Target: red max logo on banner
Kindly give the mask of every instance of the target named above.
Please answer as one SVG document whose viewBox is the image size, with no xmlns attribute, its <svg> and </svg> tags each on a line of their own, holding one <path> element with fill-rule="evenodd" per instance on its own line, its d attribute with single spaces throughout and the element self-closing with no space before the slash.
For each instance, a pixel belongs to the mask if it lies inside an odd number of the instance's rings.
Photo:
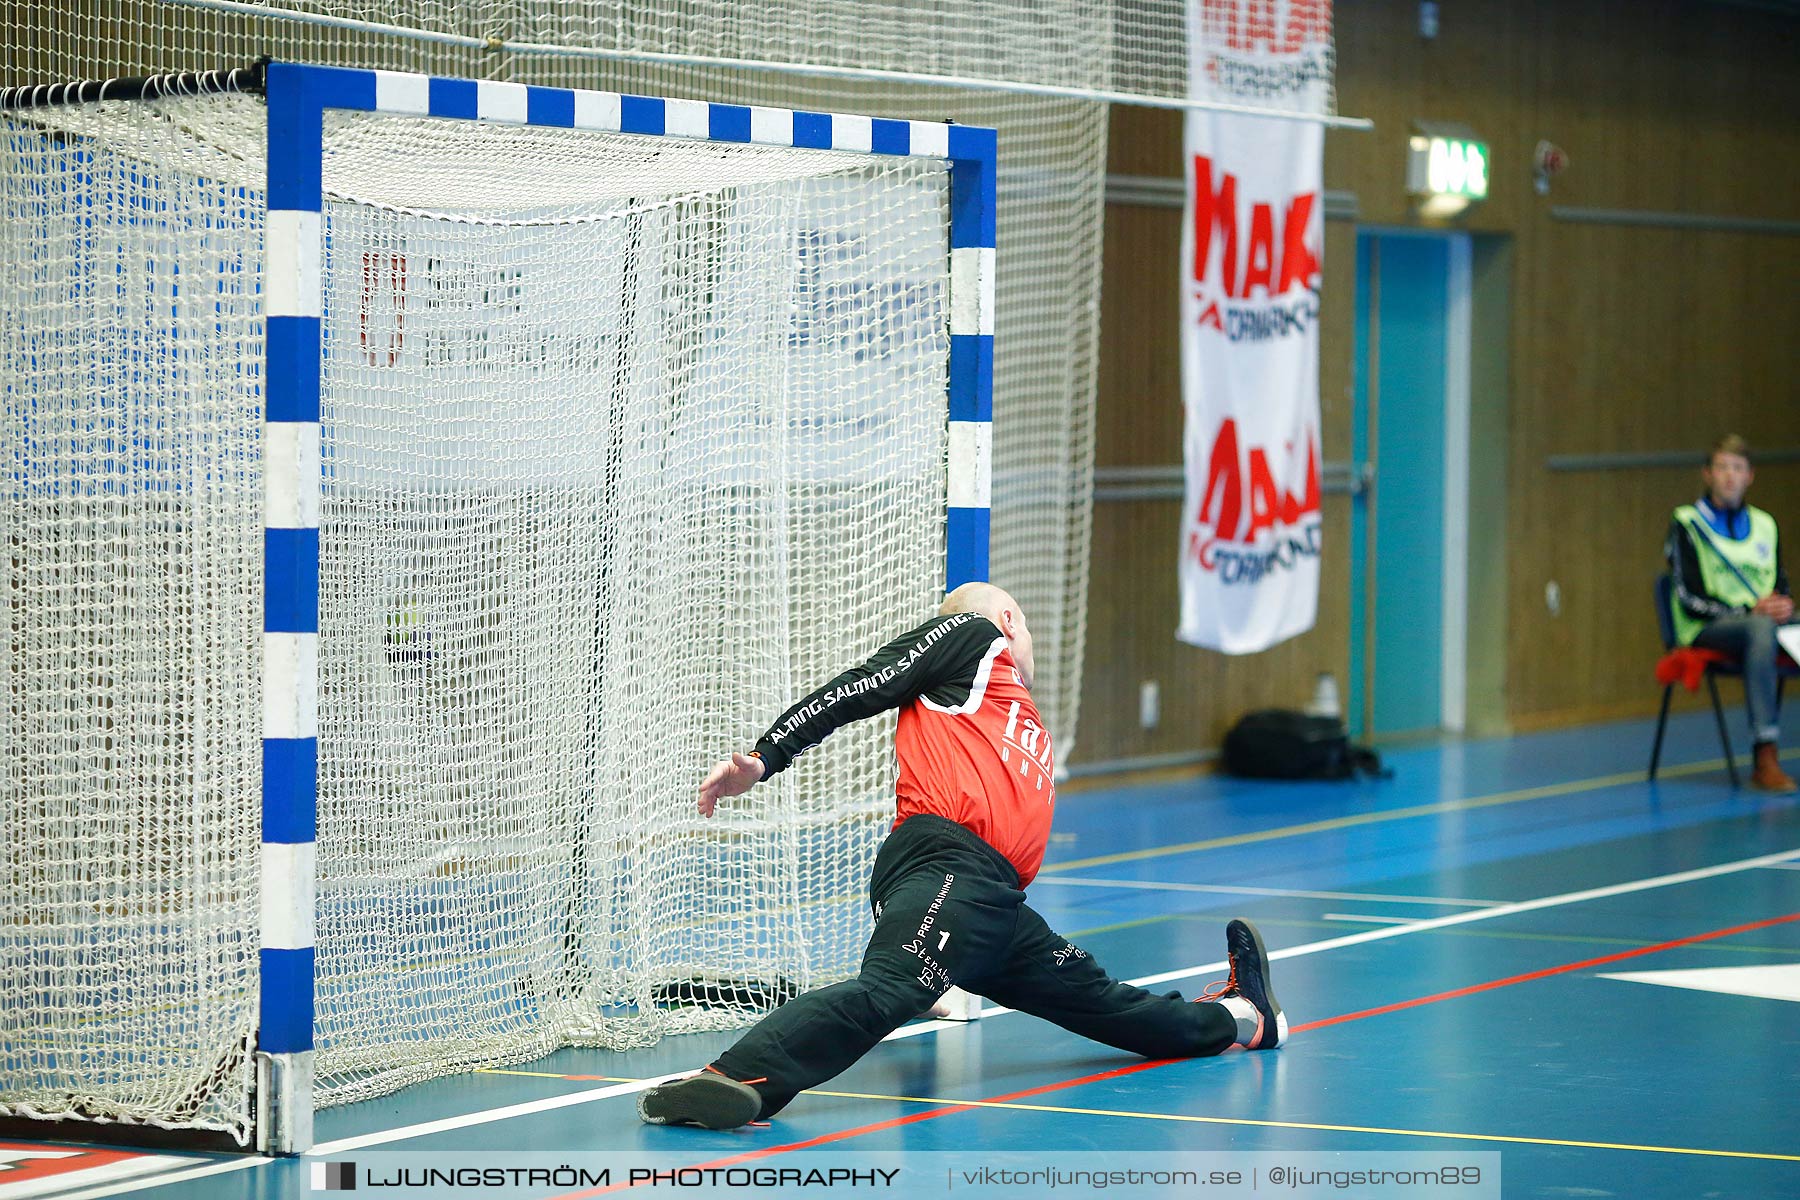
<svg viewBox="0 0 1800 1200">
<path fill-rule="evenodd" d="M 1203 31 L 1209 43 L 1223 42 L 1229 50 L 1240 53 L 1266 52 L 1280 54 L 1295 54 L 1308 44 L 1328 42 L 1331 36 L 1332 0 L 1287 0 L 1284 13 L 1278 13 L 1278 0 L 1201 0 Z"/>
<path fill-rule="evenodd" d="M 1216 235 L 1222 249 L 1221 280 L 1227 298 L 1249 298 L 1256 287 L 1269 296 L 1283 295 L 1296 286 L 1314 288 L 1321 271 L 1319 254 L 1305 241 L 1318 197 L 1315 191 L 1292 196 L 1284 206 L 1280 242 L 1275 239 L 1273 204 L 1251 204 L 1247 252 L 1243 252 L 1237 200 L 1238 177 L 1226 171 L 1218 187 L 1214 188 L 1213 165 L 1209 155 L 1193 155 L 1194 193 L 1192 277 L 1196 284 L 1205 282 Z"/>
<path fill-rule="evenodd" d="M 1236 419 L 1225 417 L 1212 444 L 1205 487 L 1195 517 L 1196 528 L 1188 536 L 1186 552 L 1208 571 L 1214 569 L 1214 547 L 1221 542 L 1254 545 L 1261 530 L 1297 525 L 1304 516 L 1321 512 L 1320 468 L 1314 431 L 1308 427 L 1303 491 L 1299 496 L 1277 485 L 1264 447 L 1251 446 L 1241 462 Z M 1248 506 L 1245 510 L 1245 474 L 1248 478 Z"/>
<path fill-rule="evenodd" d="M 1292 196 L 1283 207 L 1279 241 L 1275 229 L 1275 206 L 1269 203 L 1251 204 L 1247 247 L 1240 234 L 1236 176 L 1226 171 L 1215 189 L 1212 160 L 1207 155 L 1194 155 L 1192 279 L 1196 285 L 1204 286 L 1216 239 L 1220 246 L 1220 279 L 1227 299 L 1249 299 L 1257 288 L 1267 297 L 1282 296 L 1297 287 L 1309 291 L 1317 290 L 1321 269 L 1319 252 L 1305 242 L 1319 195 L 1312 191 Z M 1208 299 L 1196 323 L 1224 331 L 1218 301 Z"/>
</svg>

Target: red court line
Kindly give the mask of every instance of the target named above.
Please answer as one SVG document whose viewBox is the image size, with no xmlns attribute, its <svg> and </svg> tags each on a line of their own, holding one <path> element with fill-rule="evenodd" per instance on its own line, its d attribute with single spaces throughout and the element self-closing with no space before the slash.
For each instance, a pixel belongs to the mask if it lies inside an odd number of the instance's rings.
<svg viewBox="0 0 1800 1200">
<path fill-rule="evenodd" d="M 1298 1025 L 1291 1028 L 1289 1035 L 1344 1023 L 1643 956 L 1675 948 L 1798 921 L 1800 912 L 1784 915 L 1518 975 Z M 954 1104 L 817 1136 L 803 1141 L 756 1150 L 698 1164 L 688 1164 L 684 1169 L 713 1169 L 741 1164 L 796 1150 L 802 1150 L 974 1109 L 981 1104 L 1008 1103 L 1032 1096 L 1130 1075 L 1193 1059 L 1182 1058 L 1150 1061 L 988 1098 L 975 1104 Z M 608 1187 L 560 1195 L 553 1200 L 579 1200 L 643 1185 L 623 1182 Z"/>
<path fill-rule="evenodd" d="M 1321 1028 L 1530 981 L 1643 956 L 1669 949 L 1800 920 L 1800 912 L 1759 921 L 1527 973 L 1312 1022 L 1295 1027 L 1289 1033 Z"/>
</svg>

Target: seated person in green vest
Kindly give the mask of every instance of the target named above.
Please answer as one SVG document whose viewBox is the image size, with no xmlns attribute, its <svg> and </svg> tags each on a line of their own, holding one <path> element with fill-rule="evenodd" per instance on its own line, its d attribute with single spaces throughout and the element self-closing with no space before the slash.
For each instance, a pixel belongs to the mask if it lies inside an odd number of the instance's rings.
<svg viewBox="0 0 1800 1200">
<path fill-rule="evenodd" d="M 1732 434 L 1714 444 L 1701 475 L 1707 491 L 1698 501 L 1675 509 L 1665 548 L 1673 577 L 1672 614 L 1678 643 L 1725 652 L 1741 662 L 1754 744 L 1753 787 L 1769 792 L 1794 792 L 1797 784 L 1781 769 L 1777 744 L 1777 626 L 1794 620 L 1795 606 L 1780 555 L 1776 521 L 1766 512 L 1743 502 L 1754 476 L 1746 441 Z"/>
</svg>

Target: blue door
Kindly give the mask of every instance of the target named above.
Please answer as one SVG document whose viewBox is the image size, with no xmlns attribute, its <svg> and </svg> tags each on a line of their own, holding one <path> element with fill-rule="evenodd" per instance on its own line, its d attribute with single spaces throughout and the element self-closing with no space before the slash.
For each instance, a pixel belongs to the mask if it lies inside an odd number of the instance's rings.
<svg viewBox="0 0 1800 1200">
<path fill-rule="evenodd" d="M 1355 457 L 1374 466 L 1374 486 L 1359 497 L 1353 519 L 1351 675 L 1347 714 L 1359 737 L 1391 736 L 1439 729 L 1444 711 L 1445 570 L 1447 385 L 1450 375 L 1453 253 L 1457 236 L 1363 230 L 1358 236 L 1355 391 Z"/>
</svg>

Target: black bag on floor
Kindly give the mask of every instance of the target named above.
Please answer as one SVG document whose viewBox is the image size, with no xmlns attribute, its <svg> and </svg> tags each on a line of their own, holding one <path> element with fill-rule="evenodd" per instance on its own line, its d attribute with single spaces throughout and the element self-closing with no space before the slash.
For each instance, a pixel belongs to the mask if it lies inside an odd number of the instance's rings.
<svg viewBox="0 0 1800 1200">
<path fill-rule="evenodd" d="M 1353 746 L 1340 719 L 1278 709 L 1253 711 L 1240 719 L 1226 735 L 1222 755 L 1224 771 L 1238 777 L 1278 779 L 1349 779 L 1363 773 L 1386 778 L 1377 754 L 1369 748 Z"/>
</svg>

